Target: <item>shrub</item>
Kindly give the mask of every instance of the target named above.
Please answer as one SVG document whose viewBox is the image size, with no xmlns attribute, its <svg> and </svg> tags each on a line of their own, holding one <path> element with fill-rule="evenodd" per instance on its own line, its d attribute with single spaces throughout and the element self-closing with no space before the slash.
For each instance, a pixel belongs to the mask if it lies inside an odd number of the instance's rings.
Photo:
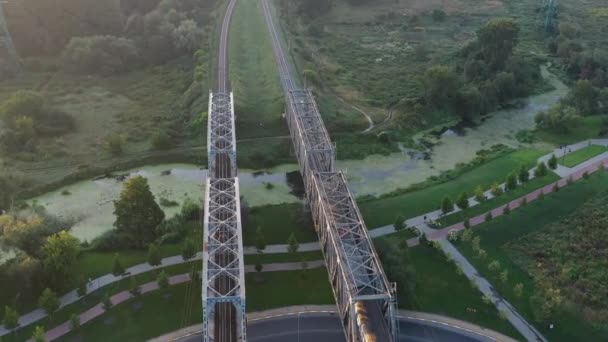
<svg viewBox="0 0 608 342">
<path fill-rule="evenodd" d="M 506 215 L 510 214 L 511 210 L 510 205 L 508 204 L 504 207 L 503 212 L 503 214 Z"/>
<path fill-rule="evenodd" d="M 491 211 L 490 211 L 486 213 L 485 217 L 485 221 L 491 221 L 493 218 Z"/>
<path fill-rule="evenodd" d="M 104 144 L 104 148 L 105 150 L 113 155 L 118 156 L 116 155 L 121 155 L 123 152 L 124 145 L 126 141 L 125 137 L 122 136 L 117 134 L 113 134 L 107 137 L 106 136 L 106 140 Z"/>
<path fill-rule="evenodd" d="M 558 162 L 556 156 L 553 154 L 547 163 L 550 169 L 555 170 L 557 167 Z"/>
<path fill-rule="evenodd" d="M 546 176 L 548 172 L 546 164 L 542 162 L 540 162 L 535 169 L 534 172 L 535 177 L 541 177 Z"/>
<path fill-rule="evenodd" d="M 106 232 L 100 236 L 94 239 L 91 243 L 90 249 L 100 252 L 108 252 L 127 249 L 131 246 L 130 241 L 129 234 L 115 230 L 111 230 Z"/>
<path fill-rule="evenodd" d="M 514 171 L 507 176 L 505 183 L 505 186 L 507 190 L 513 190 L 517 188 L 517 175 Z"/>
<path fill-rule="evenodd" d="M 484 194 L 483 188 L 480 186 L 478 186 L 475 190 L 475 200 L 481 203 L 482 202 L 486 199 L 485 195 Z"/>
<path fill-rule="evenodd" d="M 164 207 L 172 207 L 179 206 L 179 203 L 173 200 L 170 200 L 166 198 L 162 197 L 161 197 L 159 201 L 159 204 Z"/>
<path fill-rule="evenodd" d="M 164 132 L 156 132 L 152 137 L 152 145 L 154 149 L 159 150 L 168 148 L 172 146 L 173 142 L 170 136 Z"/>
<path fill-rule="evenodd" d="M 446 196 L 442 199 L 441 206 L 441 210 L 443 214 L 446 214 L 454 210 L 453 204 L 450 198 Z"/>
<path fill-rule="evenodd" d="M 63 57 L 64 67 L 69 71 L 80 73 L 90 73 L 108 75 L 123 72 L 135 65 L 138 57 L 138 51 L 133 41 L 126 38 L 111 36 L 91 36 L 87 37 L 73 37 L 66 47 L 63 53 Z"/>
<path fill-rule="evenodd" d="M 495 183 L 492 185 L 491 192 L 494 197 L 496 197 L 500 196 L 503 192 L 503 191 L 499 184 L 497 183 Z"/>
<path fill-rule="evenodd" d="M 464 192 L 460 194 L 457 200 L 456 204 L 459 208 L 463 210 L 468 208 L 469 206 L 468 196 L 466 192 Z"/>
</svg>

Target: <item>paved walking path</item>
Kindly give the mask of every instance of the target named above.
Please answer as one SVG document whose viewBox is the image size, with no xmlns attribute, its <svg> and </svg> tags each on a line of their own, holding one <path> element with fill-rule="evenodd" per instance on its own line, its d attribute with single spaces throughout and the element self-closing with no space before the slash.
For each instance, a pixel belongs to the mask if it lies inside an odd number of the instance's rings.
<svg viewBox="0 0 608 342">
<path fill-rule="evenodd" d="M 323 259 L 314 261 L 308 261 L 304 266 L 302 262 L 292 263 L 276 263 L 264 264 L 261 272 L 271 272 L 290 271 L 325 267 Z M 106 311 L 103 307 L 102 302 L 83 312 L 79 315 L 81 326 L 92 320 L 104 314 Z M 70 321 L 67 321 L 46 332 L 46 341 L 52 341 L 63 336 L 71 331 Z M 128 290 L 124 290 L 110 297 L 113 307 L 122 303 L 134 297 Z M 189 272 L 183 274 L 175 275 L 168 278 L 170 286 L 184 283 L 191 280 Z M 140 285 L 141 294 L 145 294 L 159 289 L 157 281 L 153 281 Z M 253 265 L 246 265 L 245 272 L 256 272 Z"/>
<path fill-rule="evenodd" d="M 487 280 L 479 275 L 477 271 L 461 253 L 446 239 L 442 239 L 438 241 L 442 249 L 447 256 L 454 261 L 463 272 L 467 278 L 474 282 L 478 288 L 486 297 L 490 298 L 492 302 L 500 312 L 504 313 L 506 317 L 516 330 L 517 330 L 529 341 L 547 341 L 539 331 L 538 331 L 522 317 L 519 314 L 509 303 L 498 294 Z"/>
<path fill-rule="evenodd" d="M 515 342 L 515 340 L 498 332 L 467 322 L 445 316 L 435 314 L 405 310 L 398 310 L 398 318 L 404 320 L 422 322 L 431 326 L 448 327 L 468 332 L 472 332 L 488 340 L 507 342 Z M 324 313 L 329 314 L 338 314 L 335 305 L 301 305 L 299 306 L 291 306 L 256 312 L 247 314 L 247 320 L 250 322 L 277 317 L 304 314 Z M 164 342 L 176 340 L 176 339 L 198 334 L 202 331 L 202 324 L 195 324 L 149 340 L 147 342 Z"/>
<path fill-rule="evenodd" d="M 87 293 L 94 291 L 116 282 L 128 276 L 142 274 L 160 268 L 171 266 L 202 259 L 202 253 L 198 252 L 195 257 L 189 260 L 185 260 L 180 256 L 174 256 L 163 258 L 159 266 L 152 266 L 147 263 L 140 264 L 127 268 L 125 275 L 117 276 L 110 274 L 91 280 L 87 286 Z M 425 234 L 431 240 L 437 240 L 444 239 L 451 230 L 461 230 L 465 228 L 462 222 L 443 229 L 437 230 L 431 228 L 426 224 L 426 220 L 438 220 L 442 214 L 439 209 L 425 214 L 406 220 L 407 227 L 415 227 Z M 567 180 L 571 175 L 576 181 L 585 171 L 592 172 L 600 165 L 608 169 L 608 151 L 580 164 L 573 168 L 566 168 L 558 165 L 559 174 L 562 178 L 558 183 L 562 186 L 567 185 Z M 593 139 L 566 146 L 562 149 L 557 149 L 550 153 L 539 158 L 538 161 L 546 162 L 554 153 L 558 158 L 569 151 L 574 152 L 591 144 L 608 146 L 608 139 Z M 46 317 L 45 311 L 37 309 L 20 317 L 19 321 L 20 327 L 28 326 Z M 374 238 L 394 233 L 395 231 L 393 224 L 369 230 L 370 237 Z M 277 254 L 288 253 L 288 244 L 279 244 L 267 246 L 263 253 L 270 254 Z M 75 289 L 60 298 L 60 308 L 80 300 Z M 317 241 L 299 244 L 299 252 L 320 251 L 320 246 Z M 471 227 L 484 222 L 485 214 L 470 219 Z M 537 198 L 540 191 L 540 188 L 525 196 L 530 202 Z M 505 204 L 492 210 L 493 216 L 500 216 L 504 210 Z M 257 250 L 253 247 L 244 247 L 244 254 L 249 255 L 257 254 Z M 516 209 L 520 204 L 521 198 L 508 203 L 512 209 Z M 542 188 L 544 193 L 550 193 L 553 189 L 553 183 Z M 408 245 L 413 246 L 418 245 L 418 238 L 408 239 Z M 0 325 L 0 337 L 10 332 Z M 471 207 L 479 204 L 472 196 L 469 201 Z M 488 191 L 484 194 L 489 199 L 494 196 Z M 530 170 L 530 176 L 533 177 L 533 170 Z M 454 212 L 458 212 L 459 208 L 454 208 Z"/>
</svg>

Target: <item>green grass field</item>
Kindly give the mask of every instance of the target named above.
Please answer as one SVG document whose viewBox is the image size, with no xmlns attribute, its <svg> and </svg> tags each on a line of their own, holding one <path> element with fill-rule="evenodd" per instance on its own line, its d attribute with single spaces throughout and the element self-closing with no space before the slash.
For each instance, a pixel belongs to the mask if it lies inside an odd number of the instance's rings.
<svg viewBox="0 0 608 342">
<path fill-rule="evenodd" d="M 273 56 L 271 43 L 261 11 L 261 2 L 253 0 L 239 1 L 235 10 L 230 33 L 230 77 L 235 99 L 235 109 L 237 116 L 237 134 L 239 138 L 245 138 L 289 135 L 284 119 L 280 116 L 284 110 L 283 94 L 280 87 L 277 67 Z"/>
<path fill-rule="evenodd" d="M 515 189 L 507 192 L 499 196 L 485 201 L 475 206 L 469 208 L 465 210 L 450 214 L 440 219 L 441 226 L 444 227 L 457 223 L 486 212 L 527 194 L 546 185 L 561 179 L 553 173 L 549 173 L 547 176 L 534 178 L 528 182 L 520 185 Z"/>
<path fill-rule="evenodd" d="M 244 226 L 243 233 L 243 241 L 244 245 L 251 246 L 255 246 L 256 231 L 258 227 L 261 227 L 267 244 L 285 244 L 290 235 L 293 233 L 299 243 L 317 241 L 317 236 L 313 226 L 311 215 L 307 204 L 294 203 L 290 204 L 271 205 L 252 208 L 249 213 L 249 217 Z"/>
<path fill-rule="evenodd" d="M 481 241 L 481 246 L 487 253 L 487 257 L 484 261 L 478 258 L 468 242 L 460 242 L 455 243 L 459 249 L 477 269 L 481 275 L 487 278 L 499 292 L 504 297 L 517 308 L 518 312 L 531 322 L 534 322 L 530 297 L 533 293 L 534 285 L 530 276 L 509 258 L 507 251 L 502 247 L 507 243 L 567 217 L 588 200 L 598 194 L 608 191 L 608 175 L 605 171 L 592 175 L 589 179 L 578 182 L 557 192 L 547 196 L 542 200 L 533 202 L 507 216 L 503 216 L 474 228 L 475 234 L 479 236 Z M 600 341 L 606 336 L 583 321 L 580 315 L 575 315 L 560 311 L 551 321 L 555 324 L 554 330 L 549 330 L 547 326 L 536 322 L 536 326 L 540 329 L 550 341 L 571 341 L 575 340 Z M 508 280 L 505 284 L 498 278 L 498 272 L 489 272 L 488 263 L 493 260 L 499 261 L 502 270 L 508 270 Z M 514 286 L 519 283 L 523 284 L 524 289 L 522 298 L 515 295 Z"/>
<path fill-rule="evenodd" d="M 604 146 L 595 145 L 591 145 L 576 151 L 568 154 L 563 157 L 558 159 L 558 163 L 566 167 L 573 167 L 605 152 L 608 151 L 608 148 Z"/>
<path fill-rule="evenodd" d="M 89 341 L 144 341 L 148 339 L 202 321 L 202 312 L 200 302 L 200 296 L 201 286 L 199 281 L 191 284 L 182 284 L 170 287 L 165 294 L 156 291 L 148 295 L 127 302 L 113 308 L 106 314 L 81 328 L 78 332 L 71 333 L 58 341 L 66 341 L 82 340 Z M 310 304 L 334 304 L 333 295 L 329 286 L 326 270 L 322 268 L 300 272 L 280 272 L 260 274 L 248 274 L 246 278 L 247 285 L 247 311 L 256 311 L 289 305 Z"/>
<path fill-rule="evenodd" d="M 569 144 L 589 139 L 599 138 L 601 132 L 606 126 L 606 122 L 608 122 L 608 115 L 595 115 L 591 116 L 587 116 L 582 118 L 579 123 L 570 128 L 567 132 L 557 132 L 546 130 L 537 130 L 536 135 L 539 139 L 556 145 Z"/>
<path fill-rule="evenodd" d="M 448 261 L 441 251 L 429 246 L 417 246 L 409 250 L 411 260 L 415 269 L 416 282 L 415 291 L 415 299 L 413 303 L 406 303 L 400 302 L 400 308 L 428 312 L 449 316 L 490 328 L 515 338 L 521 338 L 516 330 L 511 326 L 509 322 L 500 318 L 496 309 L 492 304 L 487 304 L 482 301 L 482 295 L 477 288 L 472 286 L 468 279 L 462 274 L 458 272 L 456 267 L 453 263 Z"/>
<path fill-rule="evenodd" d="M 522 165 L 533 166 L 538 158 L 545 153 L 543 151 L 523 149 L 497 158 L 481 165 L 459 176 L 451 181 L 420 190 L 378 199 L 364 200 L 358 202 L 360 209 L 368 227 L 373 228 L 393 223 L 398 215 L 402 215 L 406 218 L 414 217 L 439 208 L 441 200 L 445 195 L 455 199 L 461 192 L 466 191 L 471 194 L 478 185 L 488 189 L 494 182 L 502 182 L 509 173 Z"/>
</svg>

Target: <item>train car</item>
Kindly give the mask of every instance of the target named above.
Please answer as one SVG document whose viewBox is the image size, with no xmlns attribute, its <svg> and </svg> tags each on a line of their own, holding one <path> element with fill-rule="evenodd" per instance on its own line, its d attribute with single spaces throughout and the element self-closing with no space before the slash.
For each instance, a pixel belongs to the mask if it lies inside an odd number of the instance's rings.
<svg viewBox="0 0 608 342">
<path fill-rule="evenodd" d="M 357 301 L 355 304 L 355 311 L 357 318 L 357 323 L 359 327 L 361 335 L 363 338 L 363 342 L 376 342 L 377 340 L 376 335 L 370 328 L 367 312 L 365 305 L 365 303 L 361 301 Z"/>
</svg>

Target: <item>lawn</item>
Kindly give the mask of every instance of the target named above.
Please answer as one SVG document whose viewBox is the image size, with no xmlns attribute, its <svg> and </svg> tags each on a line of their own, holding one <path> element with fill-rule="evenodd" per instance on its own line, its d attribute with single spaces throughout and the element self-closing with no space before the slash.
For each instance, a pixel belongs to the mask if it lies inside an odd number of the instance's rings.
<svg viewBox="0 0 608 342">
<path fill-rule="evenodd" d="M 289 135 L 287 127 L 281 115 L 284 110 L 283 94 L 279 84 L 278 70 L 274 59 L 271 42 L 261 10 L 261 1 L 245 0 L 238 3 L 234 13 L 229 39 L 230 79 L 235 99 L 235 105 L 237 132 L 239 139 L 245 138 Z"/>
<path fill-rule="evenodd" d="M 482 214 L 529 193 L 545 186 L 560 179 L 558 176 L 551 172 L 547 176 L 534 178 L 513 190 L 504 193 L 498 197 L 494 197 L 468 209 L 447 215 L 440 219 L 441 227 L 445 227 L 457 223 L 462 222 L 466 219 Z"/>
<path fill-rule="evenodd" d="M 292 232 L 300 243 L 307 242 L 316 241 L 318 238 L 314 228 L 310 211 L 307 204 L 297 203 L 288 204 L 271 205 L 252 208 L 249 212 L 248 217 L 243 226 L 243 243 L 247 246 L 255 246 L 256 231 L 259 226 L 262 230 L 267 244 L 285 244 Z"/>
<path fill-rule="evenodd" d="M 7 336 L 3 338 L 3 342 L 22 341 L 30 337 L 36 325 L 43 326 L 47 330 L 67 321 L 72 313 L 82 312 L 98 304 L 107 292 L 111 295 L 130 288 L 130 280 L 127 278 L 94 292 L 90 293 L 82 299 L 74 303 L 63 308 L 54 314 L 51 320 L 47 318 L 40 321 L 35 324 L 19 330 L 15 335 Z M 202 266 L 200 261 L 197 261 L 169 267 L 163 269 L 169 276 L 179 274 L 191 272 L 192 269 L 200 270 Z M 156 280 L 159 270 L 156 270 L 136 276 L 137 283 L 142 284 Z"/>
<path fill-rule="evenodd" d="M 429 246 L 417 246 L 409 250 L 411 261 L 415 270 L 415 298 L 412 303 L 400 302 L 401 308 L 445 315 L 480 325 L 500 332 L 515 338 L 521 338 L 517 331 L 511 326 L 509 322 L 500 318 L 497 309 L 491 304 L 487 304 L 483 302 L 481 293 L 476 287 L 472 286 L 470 282 L 462 273 L 458 272 L 456 266 L 447 260 L 445 256 L 441 251 Z"/>
<path fill-rule="evenodd" d="M 459 242 L 455 243 L 459 249 L 484 277 L 488 279 L 500 293 L 504 297 L 517 308 L 518 312 L 542 331 L 550 341 L 571 341 L 575 340 L 596 341 L 602 341 L 606 335 L 599 332 L 583 321 L 580 315 L 561 313 L 554 316 L 551 322 L 555 324 L 555 328 L 551 330 L 544 324 L 540 324 L 534 320 L 532 305 L 530 299 L 533 293 L 534 284 L 530 275 L 509 257 L 509 251 L 504 249 L 506 244 L 533 232 L 537 232 L 553 222 L 557 222 L 570 215 L 588 200 L 599 194 L 608 192 L 608 174 L 604 171 L 590 176 L 589 180 L 582 180 L 549 195 L 545 199 L 533 202 L 507 216 L 503 216 L 474 228 L 475 234 L 479 236 L 481 241 L 480 245 L 487 253 L 485 260 L 479 259 L 469 243 Z M 508 270 L 508 281 L 502 282 L 498 276 L 498 272 L 489 272 L 488 263 L 496 259 L 501 264 L 501 270 Z M 519 283 L 523 284 L 523 295 L 520 297 L 515 294 L 514 286 Z"/>
<path fill-rule="evenodd" d="M 398 215 L 410 218 L 438 209 L 441 201 L 444 196 L 455 198 L 464 191 L 471 193 L 479 185 L 486 189 L 496 182 L 503 182 L 506 176 L 513 170 L 518 169 L 522 164 L 530 167 L 536 163 L 537 158 L 543 155 L 544 151 L 529 149 L 522 149 L 499 157 L 489 161 L 446 182 L 419 190 L 382 198 L 358 201 L 360 209 L 368 227 L 373 228 L 393 223 Z"/>
<path fill-rule="evenodd" d="M 583 140 L 599 138 L 608 134 L 607 124 L 608 122 L 608 115 L 595 115 L 591 116 L 584 116 L 578 123 L 571 127 L 565 132 L 557 132 L 543 129 L 535 131 L 537 136 L 540 140 L 558 145 L 575 143 Z"/>
<path fill-rule="evenodd" d="M 573 167 L 582 163 L 586 161 L 607 151 L 608 151 L 608 147 L 597 145 L 590 145 L 574 152 L 568 154 L 563 157 L 558 159 L 558 163 L 566 167 Z"/>
<path fill-rule="evenodd" d="M 202 318 L 202 310 L 200 299 L 201 287 L 200 282 L 195 282 L 189 289 L 189 284 L 182 284 L 170 287 L 165 295 L 157 291 L 147 295 L 112 308 L 109 313 L 82 327 L 79 332 L 70 334 L 59 340 L 66 341 L 82 340 L 89 341 L 143 341 L 196 323 L 200 323 Z M 257 311 L 290 305 L 311 304 L 334 304 L 333 296 L 327 278 L 327 271 L 323 268 L 298 272 L 279 272 L 260 274 L 248 274 L 246 279 L 247 295 L 247 311 Z"/>
</svg>

